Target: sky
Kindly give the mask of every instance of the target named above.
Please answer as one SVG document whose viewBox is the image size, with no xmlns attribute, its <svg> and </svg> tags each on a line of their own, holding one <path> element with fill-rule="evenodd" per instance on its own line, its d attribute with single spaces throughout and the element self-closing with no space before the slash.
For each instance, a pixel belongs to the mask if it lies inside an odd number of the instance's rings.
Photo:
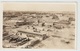
<svg viewBox="0 0 80 51">
<path fill-rule="evenodd" d="M 8 10 L 13 11 L 75 11 L 76 5 L 76 3 L 62 3 L 56 2 L 58 3 L 53 2 L 49 3 L 51 2 L 47 3 L 49 2 L 40 2 L 42 3 L 38 2 L 4 2 L 3 5 L 3 10 L 6 11 L 10 11 Z"/>
</svg>

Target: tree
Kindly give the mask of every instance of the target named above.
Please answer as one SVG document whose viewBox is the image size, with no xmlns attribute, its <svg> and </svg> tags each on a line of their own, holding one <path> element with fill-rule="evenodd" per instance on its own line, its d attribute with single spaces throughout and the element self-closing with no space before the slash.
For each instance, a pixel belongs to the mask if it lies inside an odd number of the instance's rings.
<svg viewBox="0 0 80 51">
<path fill-rule="evenodd" d="M 45 23 L 42 23 L 42 26 L 45 26 Z"/>
</svg>

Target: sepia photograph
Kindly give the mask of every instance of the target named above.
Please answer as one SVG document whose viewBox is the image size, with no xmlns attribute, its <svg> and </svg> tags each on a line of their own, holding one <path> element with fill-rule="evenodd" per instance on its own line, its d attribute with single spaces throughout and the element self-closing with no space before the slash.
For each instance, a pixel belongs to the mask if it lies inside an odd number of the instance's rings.
<svg viewBox="0 0 80 51">
<path fill-rule="evenodd" d="M 75 49 L 76 47 L 76 17 L 77 19 L 76 14 L 76 3 L 72 2 L 71 3 L 57 2 L 3 2 L 3 27 L 2 42 L 2 47 L 5 48 L 14 48 L 15 50 L 15 48 L 19 49 L 17 48 L 24 49 Z"/>
</svg>

